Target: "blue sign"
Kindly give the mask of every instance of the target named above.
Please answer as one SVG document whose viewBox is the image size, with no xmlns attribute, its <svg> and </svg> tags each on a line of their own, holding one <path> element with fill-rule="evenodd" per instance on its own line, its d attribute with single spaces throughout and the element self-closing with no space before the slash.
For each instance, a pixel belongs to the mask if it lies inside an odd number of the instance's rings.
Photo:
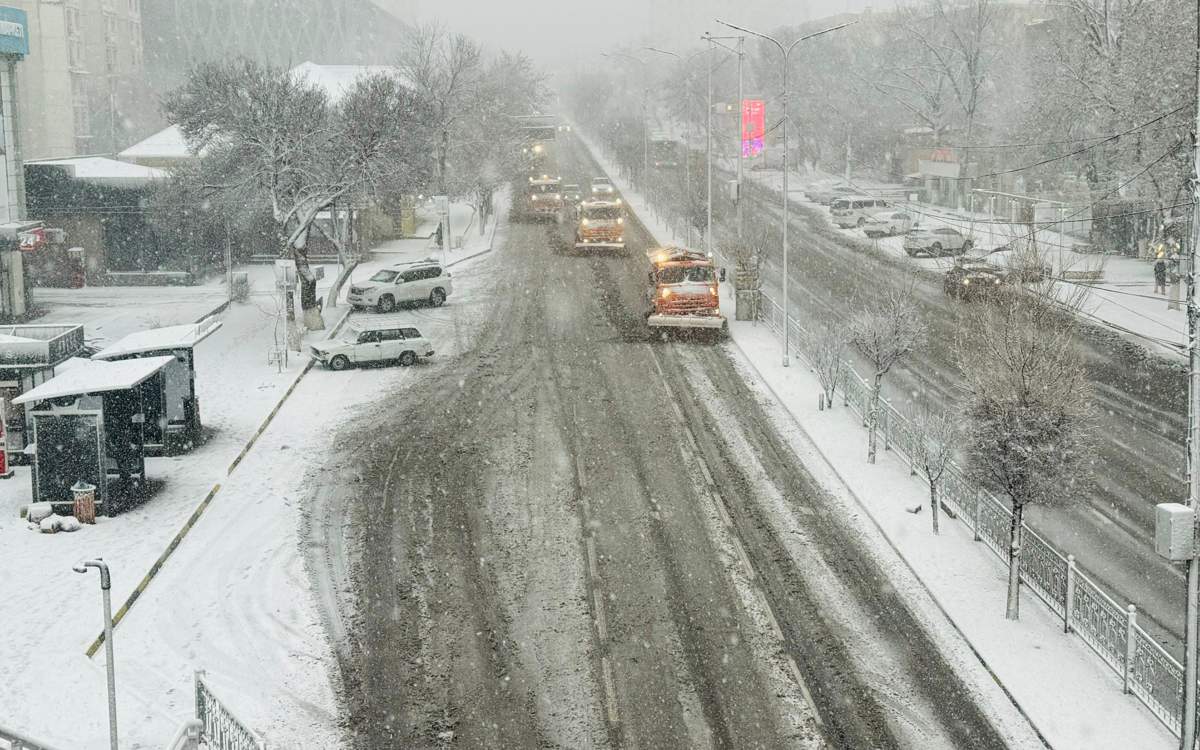
<svg viewBox="0 0 1200 750">
<path fill-rule="evenodd" d="M 0 5 L 0 55 L 15 55 L 23 57 L 29 54 L 29 38 L 27 17 L 25 11 L 15 8 Z"/>
</svg>

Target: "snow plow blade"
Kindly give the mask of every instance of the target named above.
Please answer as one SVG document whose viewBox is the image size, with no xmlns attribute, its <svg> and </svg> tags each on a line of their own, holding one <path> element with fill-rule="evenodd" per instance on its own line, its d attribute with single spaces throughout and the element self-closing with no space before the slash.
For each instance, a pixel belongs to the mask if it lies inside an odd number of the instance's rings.
<svg viewBox="0 0 1200 750">
<path fill-rule="evenodd" d="M 726 319 L 722 316 L 671 315 L 650 315 L 647 319 L 647 326 L 652 327 L 696 328 L 719 329 L 726 327 Z"/>
<path fill-rule="evenodd" d="M 576 241 L 574 247 L 577 249 L 607 249 L 624 250 L 626 246 L 624 242 L 580 242 Z"/>
</svg>

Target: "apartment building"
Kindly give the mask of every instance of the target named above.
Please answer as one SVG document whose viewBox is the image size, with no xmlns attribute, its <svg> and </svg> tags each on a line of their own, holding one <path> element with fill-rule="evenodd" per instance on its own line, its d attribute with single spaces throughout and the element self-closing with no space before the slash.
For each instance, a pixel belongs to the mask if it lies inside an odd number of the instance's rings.
<svg viewBox="0 0 1200 750">
<path fill-rule="evenodd" d="M 24 10 L 28 16 L 31 52 L 23 63 L 19 102 L 24 155 L 27 160 L 68 157 L 73 155 L 114 153 L 143 135 L 154 124 L 156 106 L 146 84 L 143 69 L 142 0 L 8 0 L 13 5 Z"/>
</svg>

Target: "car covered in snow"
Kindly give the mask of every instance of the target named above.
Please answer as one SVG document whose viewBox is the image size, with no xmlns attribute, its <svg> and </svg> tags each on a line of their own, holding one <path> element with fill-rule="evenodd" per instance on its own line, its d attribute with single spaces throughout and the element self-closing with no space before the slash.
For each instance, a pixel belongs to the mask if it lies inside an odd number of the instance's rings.
<svg viewBox="0 0 1200 750">
<path fill-rule="evenodd" d="M 981 258 L 959 258 L 945 276 L 943 282 L 943 289 L 948 296 L 963 300 L 976 299 L 986 295 L 994 295 L 1013 279 L 1007 268 L 988 262 Z"/>
<path fill-rule="evenodd" d="M 914 226 L 904 240 L 904 249 L 911 258 L 923 253 L 931 257 L 938 257 L 946 255 L 962 255 L 968 253 L 973 246 L 973 241 L 958 230 L 951 227 L 926 227 Z"/>
<path fill-rule="evenodd" d="M 914 223 L 911 214 L 901 211 L 890 210 L 878 213 L 867 218 L 862 226 L 864 233 L 869 237 L 876 237 L 900 235 L 907 234 L 911 229 Z"/>
<path fill-rule="evenodd" d="M 347 300 L 354 309 L 360 311 L 369 307 L 383 313 L 391 313 L 399 304 L 425 302 L 436 307 L 442 305 L 452 292 L 451 273 L 444 269 L 441 264 L 430 258 L 419 262 L 397 264 L 380 270 L 366 281 L 353 283 L 349 288 Z"/>
<path fill-rule="evenodd" d="M 415 364 L 422 359 L 433 356 L 434 350 L 430 342 L 417 329 L 400 321 L 375 319 L 370 321 L 350 323 L 339 338 L 313 344 L 310 348 L 310 358 L 332 370 L 339 371 L 360 365 L 395 362 L 407 366 Z"/>
<path fill-rule="evenodd" d="M 590 188 L 593 196 L 609 196 L 615 194 L 615 189 L 608 177 L 599 176 L 592 178 Z"/>
<path fill-rule="evenodd" d="M 829 205 L 836 199 L 860 194 L 860 190 L 846 185 L 836 185 L 831 187 L 814 188 L 804 192 L 806 199 L 822 205 Z"/>
</svg>

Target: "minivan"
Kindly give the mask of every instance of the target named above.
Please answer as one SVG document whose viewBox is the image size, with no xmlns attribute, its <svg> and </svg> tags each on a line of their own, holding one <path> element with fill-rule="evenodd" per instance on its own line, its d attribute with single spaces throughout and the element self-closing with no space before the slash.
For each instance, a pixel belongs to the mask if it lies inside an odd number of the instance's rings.
<svg viewBox="0 0 1200 750">
<path fill-rule="evenodd" d="M 831 216 L 836 225 L 843 228 L 860 227 L 866 224 L 867 220 L 876 214 L 890 209 L 889 203 L 881 199 L 862 196 L 852 196 L 834 200 L 831 204 Z"/>
</svg>

